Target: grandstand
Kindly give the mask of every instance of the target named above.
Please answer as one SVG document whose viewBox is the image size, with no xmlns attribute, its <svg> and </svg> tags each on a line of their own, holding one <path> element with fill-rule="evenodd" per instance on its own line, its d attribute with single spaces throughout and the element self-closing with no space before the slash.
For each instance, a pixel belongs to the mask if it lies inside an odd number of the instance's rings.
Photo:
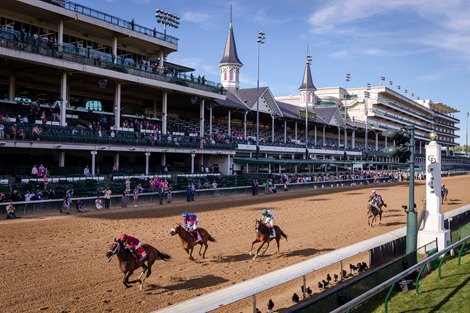
<svg viewBox="0 0 470 313">
<path fill-rule="evenodd" d="M 275 98 L 269 87 L 241 89 L 239 85 L 239 73 L 242 63 L 238 58 L 231 20 L 223 57 L 220 62 L 221 82 L 210 82 L 187 66 L 168 62 L 166 57 L 178 51 L 178 39 L 149 28 L 70 1 L 5 0 L 0 3 L 0 53 L 2 57 L 0 71 L 0 122 L 4 130 L 0 135 L 0 175 L 4 192 L 24 183 L 20 189 L 30 189 L 28 177 L 32 165 L 45 164 L 52 179 L 82 176 L 84 167 L 89 165 L 93 181 L 71 181 L 80 190 L 82 184 L 95 189 L 110 183 L 113 166 L 119 167 L 119 174 L 138 175 L 162 174 L 167 167 L 175 178 L 178 173 L 194 174 L 203 166 L 211 166 L 223 175 L 286 172 L 290 174 L 337 171 L 340 159 L 350 169 L 354 163 L 366 164 L 369 169 L 387 169 L 398 161 L 381 154 L 380 150 L 390 144 L 380 133 L 386 128 L 398 128 L 412 120 L 418 128 L 417 165 L 424 164 L 422 148 L 428 140 L 426 134 L 433 130 L 440 134 L 440 143 L 449 148 L 456 144 L 454 109 L 446 105 L 430 101 L 418 102 L 385 87 L 373 87 L 371 99 L 365 99 L 359 89 L 330 88 L 313 88 L 309 65 L 301 87 L 309 85 L 309 113 L 301 106 L 307 90 L 300 88 L 300 96 Z M 256 154 L 256 102 L 260 104 L 259 138 L 261 157 L 254 163 L 247 161 Z M 468 159 L 448 157 L 444 163 L 454 167 L 469 166 Z M 367 103 L 367 115 L 360 114 L 360 108 Z M 306 114 L 309 132 L 304 131 Z"/>
</svg>

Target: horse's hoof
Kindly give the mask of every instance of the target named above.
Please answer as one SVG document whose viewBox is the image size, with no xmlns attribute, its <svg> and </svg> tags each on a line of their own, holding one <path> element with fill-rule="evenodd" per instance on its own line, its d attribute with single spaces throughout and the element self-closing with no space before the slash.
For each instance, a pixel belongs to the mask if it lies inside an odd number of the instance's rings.
<svg viewBox="0 0 470 313">
<path fill-rule="evenodd" d="M 252 256 L 252 251 L 251 252 L 250 250 L 249 255 Z"/>
<path fill-rule="evenodd" d="M 256 259 L 257 256 L 254 256 L 253 259 L 253 260 L 257 260 Z"/>
</svg>

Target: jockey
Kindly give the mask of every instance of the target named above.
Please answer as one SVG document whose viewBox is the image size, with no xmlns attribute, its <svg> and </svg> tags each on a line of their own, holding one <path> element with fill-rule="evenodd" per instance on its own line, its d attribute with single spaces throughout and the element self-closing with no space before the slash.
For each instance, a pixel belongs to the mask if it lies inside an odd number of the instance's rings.
<svg viewBox="0 0 470 313">
<path fill-rule="evenodd" d="M 183 224 L 187 231 L 191 234 L 194 239 L 195 243 L 203 239 L 201 237 L 197 229 L 198 219 L 197 215 L 193 214 L 189 214 L 185 211 L 182 215 L 183 219 Z"/>
<path fill-rule="evenodd" d="M 378 210 L 382 212 L 381 208 L 378 206 L 383 202 L 381 197 L 374 189 L 372 192 L 372 198 L 370 202 L 370 205 Z"/>
<path fill-rule="evenodd" d="M 129 236 L 126 234 L 120 234 L 122 235 L 118 238 L 123 244 L 125 249 L 127 249 L 140 261 L 144 260 L 146 258 L 147 254 L 146 252 L 141 245 L 140 241 L 136 238 L 131 236 Z"/>
<path fill-rule="evenodd" d="M 269 210 L 265 209 L 263 209 L 262 213 L 262 217 L 263 223 L 267 226 L 270 231 L 270 237 L 276 237 L 276 233 L 274 227 L 274 213 Z"/>
</svg>

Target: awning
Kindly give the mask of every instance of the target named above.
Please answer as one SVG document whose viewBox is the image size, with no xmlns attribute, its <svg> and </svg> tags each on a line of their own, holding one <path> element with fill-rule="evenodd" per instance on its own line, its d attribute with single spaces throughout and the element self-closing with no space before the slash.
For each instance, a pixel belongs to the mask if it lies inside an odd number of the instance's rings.
<svg viewBox="0 0 470 313">
<path fill-rule="evenodd" d="M 360 164 L 367 165 L 365 164 L 384 165 L 401 165 L 401 163 L 376 162 L 372 161 L 341 160 L 320 159 L 302 160 L 282 159 L 264 158 L 249 158 L 235 157 L 232 161 L 236 164 L 256 164 L 260 165 L 277 164 L 328 164 L 345 165 Z"/>
</svg>

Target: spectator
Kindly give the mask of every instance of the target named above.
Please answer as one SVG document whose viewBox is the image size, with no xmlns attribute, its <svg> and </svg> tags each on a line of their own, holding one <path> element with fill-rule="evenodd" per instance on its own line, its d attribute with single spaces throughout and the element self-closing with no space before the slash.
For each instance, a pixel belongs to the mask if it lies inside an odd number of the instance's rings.
<svg viewBox="0 0 470 313">
<path fill-rule="evenodd" d="M 89 177 L 90 175 L 90 171 L 88 166 L 87 165 L 84 169 L 83 173 L 85 177 Z"/>
<path fill-rule="evenodd" d="M 66 212 L 66 214 L 70 214 L 69 212 L 71 203 L 71 199 L 69 197 L 65 196 L 63 200 L 63 205 L 61 209 L 60 208 L 60 213 Z"/>
<path fill-rule="evenodd" d="M 219 186 L 218 185 L 216 181 L 214 180 L 212 184 L 212 188 L 215 189 Z"/>
<path fill-rule="evenodd" d="M 2 122 L 0 122 L 0 139 L 4 139 L 4 130 L 5 128 Z"/>
<path fill-rule="evenodd" d="M 16 216 L 15 211 L 16 209 L 11 202 L 6 206 L 6 219 L 12 219 L 21 218 Z"/>
<path fill-rule="evenodd" d="M 33 165 L 32 169 L 31 170 L 31 176 L 37 176 L 38 174 L 38 169 L 36 165 Z"/>
<path fill-rule="evenodd" d="M 42 130 L 36 125 L 34 125 L 32 129 L 33 138 L 38 141 L 40 140 L 40 136 L 42 132 Z"/>
<path fill-rule="evenodd" d="M 173 198 L 172 187 L 172 186 L 168 184 L 167 187 L 166 191 L 167 193 L 167 203 L 171 203 Z"/>
<path fill-rule="evenodd" d="M 123 208 L 127 207 L 127 206 L 129 202 L 129 198 L 128 194 L 127 189 L 124 189 L 124 190 L 121 197 L 121 205 Z"/>
<path fill-rule="evenodd" d="M 131 29 L 134 30 L 135 25 L 135 21 L 133 17 L 130 23 L 131 25 Z"/>
<path fill-rule="evenodd" d="M 78 213 L 83 213 L 87 212 L 85 208 L 83 206 L 83 202 L 81 200 L 77 200 L 76 207 Z"/>
<path fill-rule="evenodd" d="M 129 178 L 126 178 L 125 183 L 125 189 L 128 194 L 131 190 L 130 185 L 131 183 Z"/>
<path fill-rule="evenodd" d="M 163 203 L 163 199 L 165 190 L 164 189 L 164 185 L 163 181 L 158 181 L 157 184 L 159 185 L 155 186 L 158 188 L 159 202 L 161 206 Z"/>
<path fill-rule="evenodd" d="M 55 191 L 52 189 L 50 189 L 48 193 L 48 199 L 55 199 Z"/>
<path fill-rule="evenodd" d="M 110 201 L 112 192 L 109 188 L 105 188 L 103 191 L 104 197 L 104 207 L 105 209 L 109 209 L 110 205 Z"/>
<path fill-rule="evenodd" d="M 98 211 L 101 211 L 103 209 L 102 202 L 102 201 L 98 195 L 95 200 L 95 206 Z"/>
<path fill-rule="evenodd" d="M 48 189 L 49 179 L 47 175 L 44 175 L 43 179 L 44 189 L 46 190 Z"/>
<path fill-rule="evenodd" d="M 134 207 L 137 207 L 138 205 L 138 201 L 139 195 L 143 190 L 143 189 L 140 183 L 134 188 L 133 193 Z"/>
</svg>

